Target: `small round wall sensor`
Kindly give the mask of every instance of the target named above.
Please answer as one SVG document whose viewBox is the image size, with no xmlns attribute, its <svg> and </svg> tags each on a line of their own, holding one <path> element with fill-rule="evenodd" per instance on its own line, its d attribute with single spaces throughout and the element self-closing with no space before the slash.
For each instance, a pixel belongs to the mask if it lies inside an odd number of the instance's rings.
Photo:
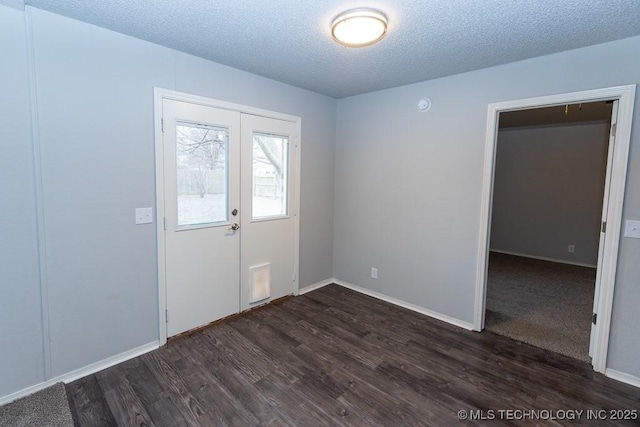
<svg viewBox="0 0 640 427">
<path fill-rule="evenodd" d="M 430 99 L 428 98 L 423 98 L 425 99 L 421 99 L 418 103 L 418 109 L 420 112 L 424 112 L 428 111 L 431 107 L 432 104 Z"/>
</svg>

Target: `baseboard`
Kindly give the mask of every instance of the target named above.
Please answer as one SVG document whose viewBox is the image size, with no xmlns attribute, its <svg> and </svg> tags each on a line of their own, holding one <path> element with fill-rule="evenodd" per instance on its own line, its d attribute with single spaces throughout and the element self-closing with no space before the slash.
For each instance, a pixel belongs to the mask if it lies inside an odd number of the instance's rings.
<svg viewBox="0 0 640 427">
<path fill-rule="evenodd" d="M 335 279 L 331 278 L 302 288 L 298 290 L 298 295 L 302 295 L 306 293 L 310 292 L 328 285 L 335 283 Z"/>
<path fill-rule="evenodd" d="M 131 359 L 159 348 L 159 342 L 155 341 L 94 363 L 62 375 L 55 377 L 43 382 L 34 385 L 0 398 L 0 405 L 6 404 L 20 398 L 34 393 L 38 391 L 60 382 L 68 383 Z"/>
<path fill-rule="evenodd" d="M 597 268 L 597 265 L 583 263 L 575 262 L 564 260 L 538 256 L 526 254 L 507 251 L 500 250 L 490 249 L 490 252 L 493 252 L 503 254 L 516 256 L 533 259 L 552 262 L 565 264 L 578 266 L 592 268 Z"/>
<path fill-rule="evenodd" d="M 413 304 L 397 299 L 388 296 L 350 283 L 335 279 L 333 279 L 333 283 L 355 291 L 381 300 L 419 313 L 468 330 L 473 330 L 473 324 L 466 322 L 460 320 Z"/>
<path fill-rule="evenodd" d="M 613 379 L 630 385 L 635 387 L 640 388 L 640 378 L 632 375 L 611 369 L 606 369 L 605 374 L 606 376 Z"/>
</svg>

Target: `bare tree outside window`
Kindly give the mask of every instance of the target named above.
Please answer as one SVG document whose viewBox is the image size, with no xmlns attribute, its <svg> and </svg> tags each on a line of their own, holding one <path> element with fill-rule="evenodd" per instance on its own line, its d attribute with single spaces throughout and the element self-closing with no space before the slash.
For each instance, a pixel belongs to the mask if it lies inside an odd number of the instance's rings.
<svg viewBox="0 0 640 427">
<path fill-rule="evenodd" d="M 253 134 L 253 217 L 256 218 L 286 215 L 287 211 L 287 184 L 288 138 L 279 136 Z"/>
<path fill-rule="evenodd" d="M 221 221 L 226 220 L 227 188 L 227 161 L 228 129 L 199 125 L 181 124 L 176 127 L 176 144 L 178 184 L 178 211 L 179 225 L 190 225 Z"/>
</svg>

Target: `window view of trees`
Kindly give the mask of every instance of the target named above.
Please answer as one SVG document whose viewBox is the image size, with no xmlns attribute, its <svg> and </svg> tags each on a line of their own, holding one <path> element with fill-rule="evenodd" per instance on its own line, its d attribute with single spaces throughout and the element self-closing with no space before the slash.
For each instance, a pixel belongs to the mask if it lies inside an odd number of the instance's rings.
<svg viewBox="0 0 640 427">
<path fill-rule="evenodd" d="M 178 169 L 182 169 L 182 179 L 179 183 L 178 194 L 198 194 L 202 198 L 207 194 L 214 194 L 224 192 L 224 179 L 220 179 L 225 175 L 226 165 L 227 130 L 207 127 L 177 126 L 177 139 Z"/>
<path fill-rule="evenodd" d="M 177 124 L 176 129 L 178 226 L 188 226 L 226 221 L 228 217 L 228 152 L 229 134 L 228 129 L 194 124 Z M 252 158 L 252 218 L 264 218 L 287 214 L 287 186 L 288 138 L 255 133 L 253 137 Z"/>
<path fill-rule="evenodd" d="M 287 197 L 286 193 L 288 149 L 288 138 L 266 135 L 254 134 L 253 139 L 253 214 L 254 218 L 282 215 L 286 214 Z"/>
<path fill-rule="evenodd" d="M 228 129 L 194 125 L 177 125 L 176 130 L 176 136 L 178 187 L 178 225 L 189 225 L 221 221 L 227 218 L 226 208 Z"/>
</svg>

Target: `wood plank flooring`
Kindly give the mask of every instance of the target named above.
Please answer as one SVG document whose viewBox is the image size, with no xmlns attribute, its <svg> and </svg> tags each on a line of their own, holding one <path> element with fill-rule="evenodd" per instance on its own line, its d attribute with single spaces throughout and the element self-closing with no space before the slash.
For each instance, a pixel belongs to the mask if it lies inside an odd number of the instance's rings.
<svg viewBox="0 0 640 427">
<path fill-rule="evenodd" d="M 586 420 L 589 416 L 610 414 L 586 410 L 640 410 L 640 390 L 594 373 L 588 364 L 494 334 L 470 332 L 334 285 L 330 285 L 307 294 L 259 309 L 186 337 L 171 341 L 163 348 L 68 384 L 67 389 L 78 426 L 375 426 L 428 425 L 441 426 L 459 424 L 458 412 L 462 410 L 485 419 L 465 420 L 465 425 L 640 425 L 638 420 Z M 559 419 L 568 410 L 584 410 L 577 422 Z M 518 410 L 529 411 L 508 413 L 499 410 Z"/>
</svg>

